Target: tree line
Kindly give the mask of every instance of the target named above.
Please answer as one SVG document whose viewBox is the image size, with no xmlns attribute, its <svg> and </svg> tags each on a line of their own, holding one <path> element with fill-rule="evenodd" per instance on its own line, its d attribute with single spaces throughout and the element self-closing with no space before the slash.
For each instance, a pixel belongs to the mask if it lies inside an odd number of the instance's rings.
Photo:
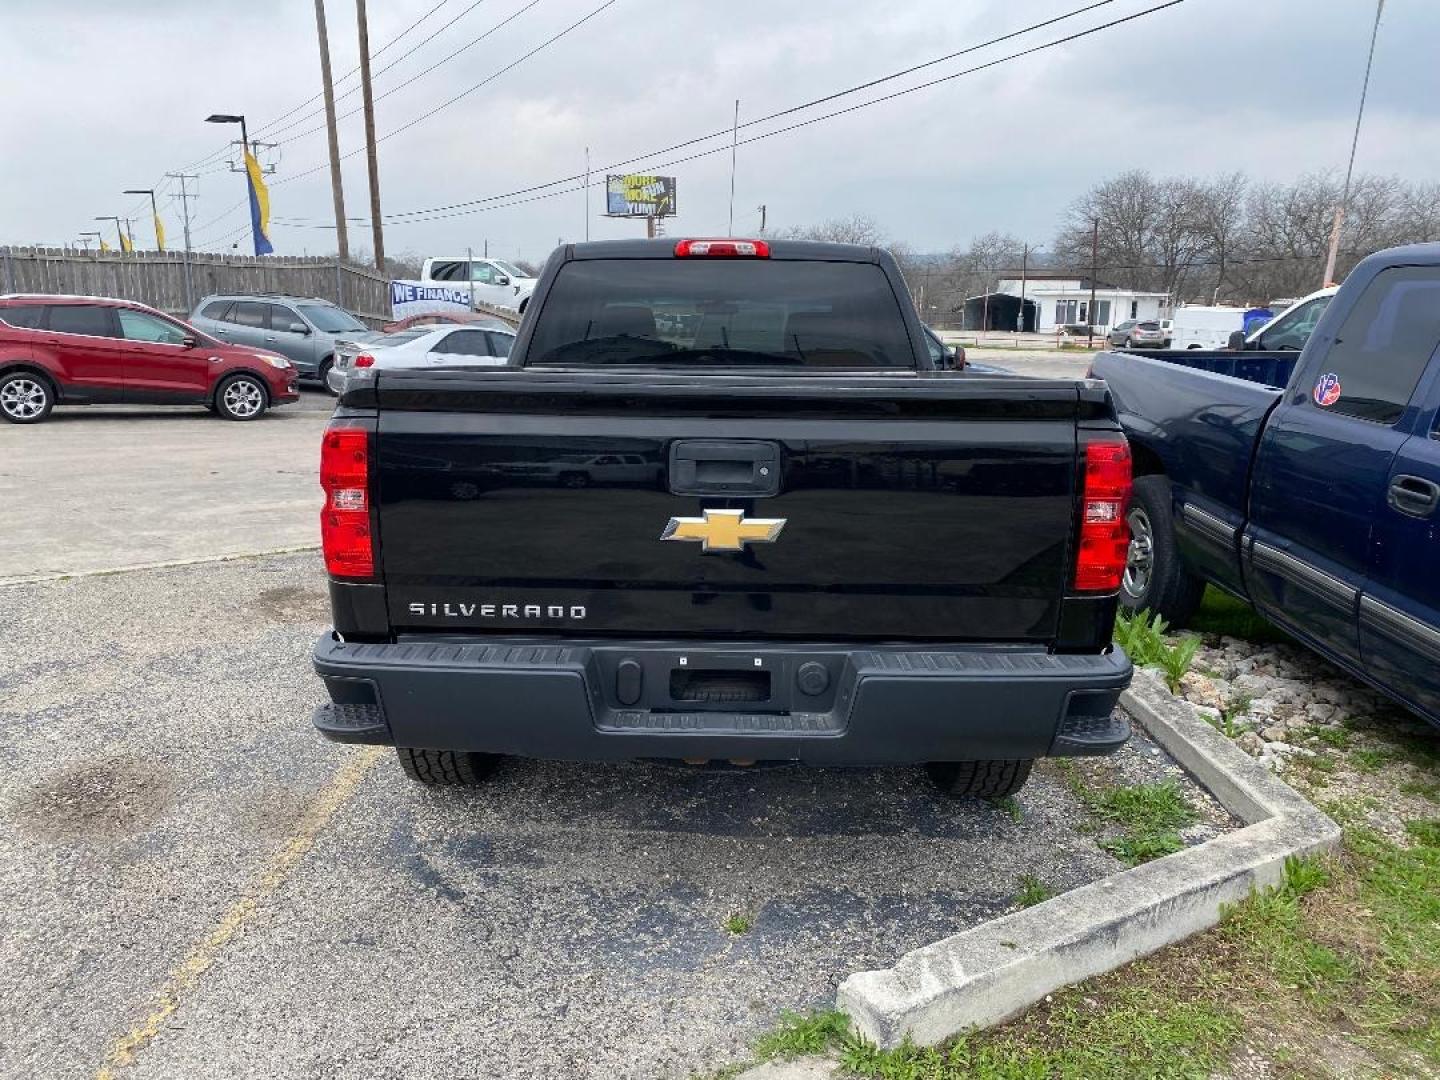
<svg viewBox="0 0 1440 1080">
<path fill-rule="evenodd" d="M 1255 181 L 1236 171 L 1204 179 L 1156 176 L 1135 168 L 1097 184 L 1069 205 L 1048 250 L 1035 250 L 1010 233 L 989 232 L 939 255 L 918 252 L 903 243 L 887 242 L 882 229 L 867 217 L 853 217 L 776 235 L 884 245 L 895 254 L 927 322 L 951 323 L 965 298 L 993 290 L 999 276 L 1018 276 L 1023 261 L 1033 270 L 1062 270 L 1088 277 L 1093 262 L 1097 280 L 1121 287 L 1168 293 L 1179 302 L 1251 305 L 1302 295 L 1321 287 L 1334 213 L 1341 197 L 1343 179 L 1334 173 L 1310 173 L 1287 183 Z M 1379 249 L 1405 243 L 1440 240 L 1440 182 L 1416 183 L 1385 176 L 1363 175 L 1353 179 L 1341 234 L 1335 277 L 1338 282 L 1362 258 Z"/>
</svg>

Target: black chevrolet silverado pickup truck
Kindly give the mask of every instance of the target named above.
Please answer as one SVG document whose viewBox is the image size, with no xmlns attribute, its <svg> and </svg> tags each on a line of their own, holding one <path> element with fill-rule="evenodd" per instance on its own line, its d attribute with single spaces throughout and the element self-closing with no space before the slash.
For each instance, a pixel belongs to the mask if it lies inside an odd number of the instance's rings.
<svg viewBox="0 0 1440 1080">
<path fill-rule="evenodd" d="M 660 240 L 572 244 L 548 261 L 505 368 L 355 372 L 324 437 L 322 530 L 335 627 L 317 643 L 313 662 L 331 697 L 313 721 L 332 740 L 395 745 L 403 770 L 422 783 L 476 783 L 502 755 L 578 760 L 797 761 L 820 765 L 923 764 L 948 792 L 999 798 L 1021 787 L 1036 756 L 1109 753 L 1129 736 L 1114 706 L 1132 667 L 1110 638 L 1128 540 L 1129 452 L 1102 384 L 987 377 L 935 370 L 901 275 L 890 255 L 869 247 L 799 242 Z"/>
</svg>

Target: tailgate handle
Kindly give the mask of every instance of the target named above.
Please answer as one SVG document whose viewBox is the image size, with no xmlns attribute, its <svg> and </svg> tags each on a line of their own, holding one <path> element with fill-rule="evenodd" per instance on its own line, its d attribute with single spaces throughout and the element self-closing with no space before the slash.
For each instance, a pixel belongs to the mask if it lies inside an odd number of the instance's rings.
<svg viewBox="0 0 1440 1080">
<path fill-rule="evenodd" d="M 751 440 L 680 440 L 672 444 L 669 457 L 669 491 L 679 495 L 724 496 L 769 496 L 778 494 L 780 489 L 780 450 L 776 443 Z"/>
</svg>

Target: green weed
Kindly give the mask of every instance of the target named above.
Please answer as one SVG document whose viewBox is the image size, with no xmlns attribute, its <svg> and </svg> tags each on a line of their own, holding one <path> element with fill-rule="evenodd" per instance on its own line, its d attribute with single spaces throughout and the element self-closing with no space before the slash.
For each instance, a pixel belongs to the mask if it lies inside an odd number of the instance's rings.
<svg viewBox="0 0 1440 1080">
<path fill-rule="evenodd" d="M 1025 874 L 1020 877 L 1021 888 L 1015 899 L 1016 903 L 1023 908 L 1037 905 L 1051 898 L 1056 895 L 1055 890 L 1037 877 L 1030 874 Z"/>
<path fill-rule="evenodd" d="M 753 921 L 750 915 L 743 913 L 734 913 L 727 917 L 723 924 L 723 928 L 732 935 L 741 935 L 748 932 L 753 927 Z"/>
</svg>

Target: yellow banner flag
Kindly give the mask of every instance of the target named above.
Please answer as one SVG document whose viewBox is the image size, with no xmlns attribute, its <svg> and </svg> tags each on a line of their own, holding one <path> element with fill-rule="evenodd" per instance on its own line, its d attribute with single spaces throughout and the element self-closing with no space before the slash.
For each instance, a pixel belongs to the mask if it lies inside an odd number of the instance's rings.
<svg viewBox="0 0 1440 1080">
<path fill-rule="evenodd" d="M 108 252 L 112 250 L 110 246 L 103 238 L 99 238 L 99 250 L 103 253 Z"/>
<path fill-rule="evenodd" d="M 157 245 L 157 250 L 163 252 L 165 249 L 165 230 L 161 219 L 157 213 L 154 217 L 154 226 Z"/>
<path fill-rule="evenodd" d="M 245 152 L 245 159 L 249 188 L 250 204 L 254 249 L 256 256 L 273 253 L 273 247 L 268 235 L 270 216 L 270 203 L 268 190 L 263 178 L 263 169 L 253 153 Z"/>
<path fill-rule="evenodd" d="M 132 238 L 122 230 L 120 236 L 121 248 L 122 252 L 128 253 L 133 252 L 134 247 Z"/>
</svg>

